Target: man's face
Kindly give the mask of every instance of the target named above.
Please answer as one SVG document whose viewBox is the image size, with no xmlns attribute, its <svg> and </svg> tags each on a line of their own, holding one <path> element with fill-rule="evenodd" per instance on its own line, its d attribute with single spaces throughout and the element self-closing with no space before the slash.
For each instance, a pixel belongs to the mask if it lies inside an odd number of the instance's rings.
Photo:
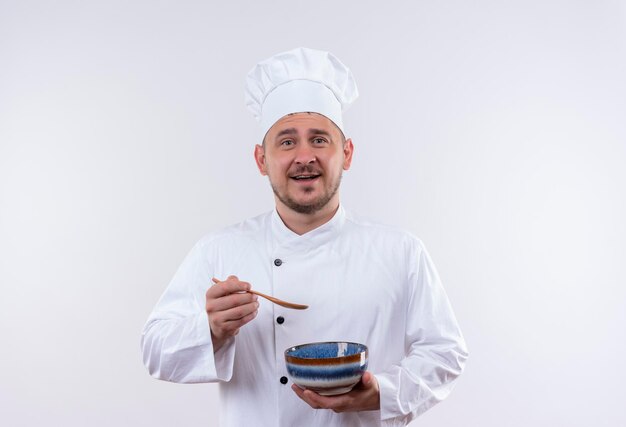
<svg viewBox="0 0 626 427">
<path fill-rule="evenodd" d="M 353 148 L 352 141 L 348 139 L 344 141 L 343 135 L 333 122 L 324 116 L 316 113 L 296 113 L 283 117 L 270 128 L 265 138 L 264 145 L 255 147 L 255 159 L 262 175 L 267 175 L 277 200 L 287 207 L 299 213 L 312 214 L 322 209 L 332 201 L 334 206 L 339 200 L 338 190 L 343 170 L 348 170 L 351 163 Z"/>
</svg>

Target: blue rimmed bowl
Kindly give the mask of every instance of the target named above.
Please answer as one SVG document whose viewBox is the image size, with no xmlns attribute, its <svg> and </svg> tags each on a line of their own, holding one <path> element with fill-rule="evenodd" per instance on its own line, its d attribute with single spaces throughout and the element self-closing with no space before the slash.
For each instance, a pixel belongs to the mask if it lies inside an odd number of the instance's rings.
<svg viewBox="0 0 626 427">
<path fill-rule="evenodd" d="M 293 382 L 300 387 L 314 391 L 321 395 L 335 395 L 349 392 L 360 380 L 368 365 L 368 347 L 362 344 L 347 342 L 320 342 L 300 345 L 285 350 L 285 359 L 288 374 Z"/>
</svg>

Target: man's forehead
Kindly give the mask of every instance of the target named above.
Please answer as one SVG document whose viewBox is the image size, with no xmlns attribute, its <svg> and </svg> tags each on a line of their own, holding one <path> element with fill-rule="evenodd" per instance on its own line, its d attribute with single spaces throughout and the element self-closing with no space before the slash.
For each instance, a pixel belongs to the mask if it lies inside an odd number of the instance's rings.
<svg viewBox="0 0 626 427">
<path fill-rule="evenodd" d="M 291 113 L 278 120 L 272 127 L 269 133 L 278 136 L 289 134 L 295 134 L 299 132 L 331 134 L 336 130 L 339 132 L 339 130 L 330 119 L 321 114 L 310 112 L 306 112 L 302 113 Z"/>
<path fill-rule="evenodd" d="M 309 134 L 315 134 L 330 135 L 329 130 L 312 127 L 308 127 L 300 129 L 294 127 L 290 127 L 281 130 L 275 135 L 277 136 L 290 135 L 299 133 L 301 131 L 305 132 Z"/>
</svg>

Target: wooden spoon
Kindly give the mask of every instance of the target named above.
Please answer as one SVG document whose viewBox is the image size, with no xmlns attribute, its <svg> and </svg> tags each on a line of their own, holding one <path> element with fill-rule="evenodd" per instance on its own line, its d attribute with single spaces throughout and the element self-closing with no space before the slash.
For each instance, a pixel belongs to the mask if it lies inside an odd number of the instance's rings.
<svg viewBox="0 0 626 427">
<path fill-rule="evenodd" d="M 288 308 L 300 310 L 307 309 L 309 305 L 305 305 L 287 302 L 271 296 L 262 293 L 254 290 L 250 290 L 246 292 L 257 295 L 266 299 L 278 305 Z M 220 282 L 218 279 L 212 277 L 212 281 L 216 284 Z"/>
</svg>

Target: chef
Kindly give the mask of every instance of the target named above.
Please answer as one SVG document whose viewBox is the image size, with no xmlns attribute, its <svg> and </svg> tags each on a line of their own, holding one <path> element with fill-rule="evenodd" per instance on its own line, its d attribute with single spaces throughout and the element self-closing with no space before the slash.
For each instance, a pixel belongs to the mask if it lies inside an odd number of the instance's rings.
<svg viewBox="0 0 626 427">
<path fill-rule="evenodd" d="M 350 168 L 354 149 L 353 141 L 346 137 L 341 113 L 359 96 L 350 70 L 329 52 L 300 48 L 273 56 L 257 64 L 248 75 L 246 85 L 247 105 L 260 123 L 260 138 L 254 154 L 260 174 L 267 177 L 275 195 L 275 210 L 202 237 L 183 262 L 147 320 L 141 339 L 144 364 L 154 378 L 181 383 L 218 382 L 221 397 L 220 426 L 402 426 L 448 396 L 468 357 L 464 340 L 434 265 L 420 240 L 407 232 L 362 219 L 340 204 L 339 190 L 342 174 Z M 369 368 L 354 390 L 338 396 L 322 396 L 289 383 L 283 352 L 294 345 L 323 341 L 351 341 L 369 346 Z M 283 300 L 308 304 L 308 310 L 290 310 L 243 292 L 252 288 Z"/>
</svg>

